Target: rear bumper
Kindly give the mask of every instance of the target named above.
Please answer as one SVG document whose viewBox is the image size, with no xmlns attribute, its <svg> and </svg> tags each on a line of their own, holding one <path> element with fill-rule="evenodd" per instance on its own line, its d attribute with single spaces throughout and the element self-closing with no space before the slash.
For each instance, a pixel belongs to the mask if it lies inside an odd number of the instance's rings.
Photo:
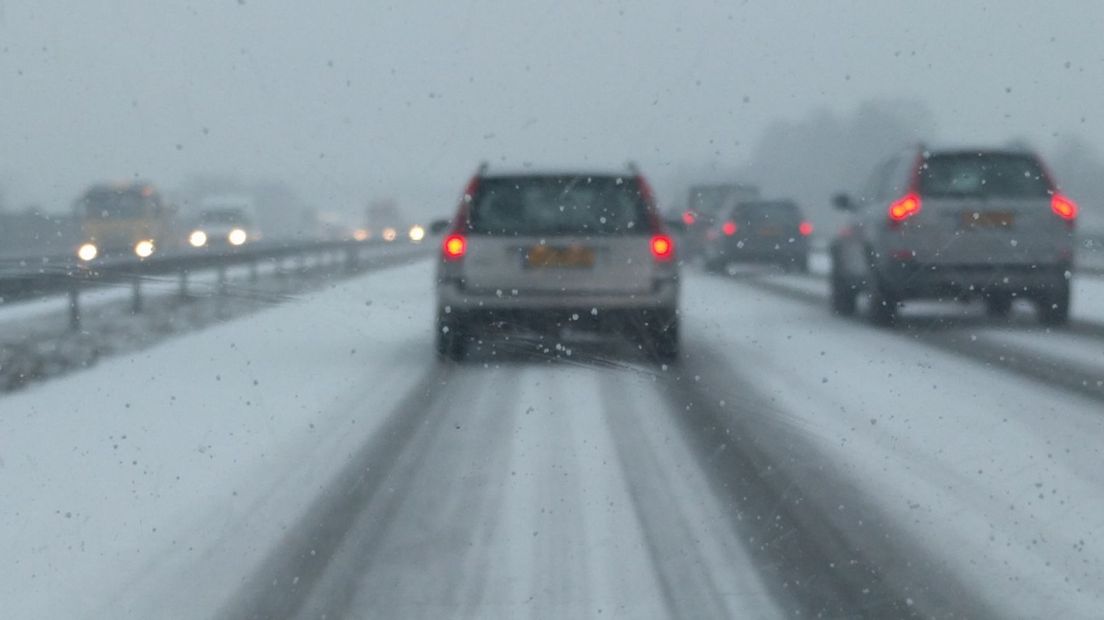
<svg viewBox="0 0 1104 620">
<path fill-rule="evenodd" d="M 1066 272 L 1071 269 L 1070 264 L 1030 265 L 936 265 L 899 262 L 886 264 L 880 271 L 879 278 L 883 286 L 901 298 L 939 297 L 999 293 L 1029 295 L 1051 289 L 1066 280 Z"/>
<path fill-rule="evenodd" d="M 677 306 L 679 291 L 678 280 L 661 280 L 654 290 L 640 293 L 583 293 L 561 292 L 535 293 L 506 291 L 490 293 L 466 290 L 451 282 L 439 283 L 437 287 L 437 306 L 459 312 L 493 310 L 504 310 L 521 312 L 562 311 L 589 313 L 593 310 L 624 310 L 673 309 Z"/>
<path fill-rule="evenodd" d="M 741 244 L 735 241 L 726 241 L 718 243 L 713 249 L 714 258 L 725 258 L 735 261 L 764 262 L 778 262 L 787 261 L 808 255 L 808 244 L 803 241 L 796 241 L 792 243 L 785 239 L 781 239 L 776 243 L 757 240 Z"/>
</svg>

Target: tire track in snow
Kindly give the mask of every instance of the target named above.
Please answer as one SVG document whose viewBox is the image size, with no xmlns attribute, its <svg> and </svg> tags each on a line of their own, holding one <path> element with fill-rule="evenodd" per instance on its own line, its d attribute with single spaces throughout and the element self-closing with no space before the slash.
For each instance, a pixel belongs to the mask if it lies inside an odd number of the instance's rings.
<svg viewBox="0 0 1104 620">
<path fill-rule="evenodd" d="M 996 614 L 972 593 L 947 577 L 938 560 L 927 556 L 922 543 L 902 535 L 863 496 L 861 491 L 796 431 L 774 421 L 769 399 L 762 396 L 717 352 L 703 341 L 690 341 L 697 355 L 665 383 L 668 410 L 686 441 L 693 446 L 700 465 L 727 506 L 732 527 L 758 563 L 764 583 L 772 590 L 779 606 L 799 616 L 879 618 L 938 617 L 996 618 Z"/>
<path fill-rule="evenodd" d="M 398 458 L 429 422 L 443 393 L 441 386 L 448 383 L 454 373 L 451 366 L 435 364 L 395 408 L 380 428 L 334 480 L 312 508 L 289 529 L 285 538 L 269 555 L 255 572 L 244 580 L 239 592 L 224 608 L 220 618 L 287 618 L 296 616 L 325 573 L 328 566 L 345 542 L 363 507 L 391 481 Z"/>
<path fill-rule="evenodd" d="M 715 618 L 741 616 L 751 611 L 757 617 L 774 615 L 793 605 L 780 604 L 774 608 L 756 571 L 744 546 L 729 530 L 723 504 L 714 501 L 709 491 L 693 472 L 687 472 L 678 456 L 686 450 L 665 433 L 670 423 L 646 419 L 659 413 L 649 406 L 642 406 L 624 385 L 630 379 L 622 373 L 603 383 L 602 398 L 610 435 L 614 438 L 618 461 L 625 477 L 634 511 L 645 535 L 644 543 L 660 588 L 667 616 L 674 618 Z M 690 457 L 690 467 L 697 467 Z"/>
<path fill-rule="evenodd" d="M 315 594 L 301 616 L 305 618 L 330 617 L 437 617 L 457 615 L 462 608 L 479 606 L 484 587 L 488 545 L 482 543 L 494 535 L 501 512 L 502 484 L 511 448 L 507 439 L 517 403 L 517 383 L 502 380 L 495 370 L 483 384 L 471 381 L 472 372 L 456 366 L 450 385 L 444 386 L 435 406 L 438 411 L 426 419 L 419 437 L 405 448 L 387 491 L 367 503 L 344 552 L 343 561 L 330 566 L 328 586 Z M 337 587 L 343 588 L 339 598 L 328 594 Z"/>
</svg>

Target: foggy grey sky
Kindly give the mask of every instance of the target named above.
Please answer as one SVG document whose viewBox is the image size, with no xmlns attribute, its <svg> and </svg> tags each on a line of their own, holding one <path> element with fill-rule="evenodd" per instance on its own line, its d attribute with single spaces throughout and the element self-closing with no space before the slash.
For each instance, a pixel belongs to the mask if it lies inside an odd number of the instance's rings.
<svg viewBox="0 0 1104 620">
<path fill-rule="evenodd" d="M 982 143 L 1024 135 L 1046 150 L 1059 134 L 1075 134 L 1104 147 L 1104 3 L 1062 1 L 1051 7 L 1034 0 L 979 2 L 532 2 L 368 2 L 356 0 L 309 3 L 289 0 L 117 1 L 0 0 L 0 181 L 11 203 L 39 202 L 63 210 L 89 182 L 139 175 L 170 189 L 190 172 L 224 172 L 286 179 L 317 206 L 356 211 L 372 196 L 395 195 L 408 210 L 444 214 L 480 159 L 614 165 L 632 157 L 663 186 L 667 173 L 681 162 L 739 164 L 763 128 L 773 119 L 798 117 L 820 106 L 846 112 L 864 98 L 922 98 L 935 112 L 941 139 Z"/>
</svg>

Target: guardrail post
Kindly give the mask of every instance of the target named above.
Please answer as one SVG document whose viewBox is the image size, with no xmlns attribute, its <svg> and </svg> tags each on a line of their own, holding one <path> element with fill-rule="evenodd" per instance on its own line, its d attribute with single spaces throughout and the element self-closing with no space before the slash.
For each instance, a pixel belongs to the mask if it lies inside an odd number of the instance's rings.
<svg viewBox="0 0 1104 620">
<path fill-rule="evenodd" d="M 132 314 L 136 314 L 141 313 L 142 309 L 141 282 L 141 275 L 134 275 L 132 278 L 132 299 L 131 310 Z"/>
<path fill-rule="evenodd" d="M 81 319 L 79 301 L 80 280 L 76 277 L 71 275 L 68 293 L 69 301 L 69 327 L 73 330 L 79 330 Z"/>
<path fill-rule="evenodd" d="M 358 251 L 356 247 L 347 247 L 345 253 L 345 271 L 351 273 L 356 270 L 358 254 Z"/>
</svg>

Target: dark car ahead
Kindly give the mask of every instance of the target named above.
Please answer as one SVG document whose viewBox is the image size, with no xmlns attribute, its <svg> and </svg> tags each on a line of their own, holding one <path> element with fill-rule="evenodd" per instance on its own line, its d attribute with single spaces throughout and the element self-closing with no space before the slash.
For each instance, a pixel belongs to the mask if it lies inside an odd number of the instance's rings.
<svg viewBox="0 0 1104 620">
<path fill-rule="evenodd" d="M 759 190 L 755 186 L 736 183 L 717 183 L 719 184 L 697 185 L 690 188 L 686 210 L 681 216 L 684 226 L 683 236 L 685 243 L 683 259 L 694 259 L 704 256 L 709 231 L 723 218 L 723 214 L 735 204 L 745 201 L 759 199 Z"/>
<path fill-rule="evenodd" d="M 1007 315 L 1016 296 L 1034 301 L 1043 324 L 1062 324 L 1068 321 L 1077 205 L 1061 193 L 1039 158 L 1033 153 L 1015 150 L 931 150 L 919 148 L 903 152 L 878 165 L 860 202 L 838 195 L 835 206 L 851 212 L 850 221 L 832 242 L 832 305 L 837 314 L 854 314 L 858 292 L 871 293 L 871 318 L 878 323 L 892 323 L 900 302 L 910 299 L 984 299 L 991 316 Z"/>
<path fill-rule="evenodd" d="M 788 271 L 806 272 L 808 268 L 809 238 L 812 232 L 812 226 L 795 203 L 787 199 L 742 202 L 734 206 L 724 218 L 719 220 L 707 233 L 705 251 L 706 266 L 710 269 L 722 269 L 733 263 L 749 262 L 777 265 Z"/>
</svg>

